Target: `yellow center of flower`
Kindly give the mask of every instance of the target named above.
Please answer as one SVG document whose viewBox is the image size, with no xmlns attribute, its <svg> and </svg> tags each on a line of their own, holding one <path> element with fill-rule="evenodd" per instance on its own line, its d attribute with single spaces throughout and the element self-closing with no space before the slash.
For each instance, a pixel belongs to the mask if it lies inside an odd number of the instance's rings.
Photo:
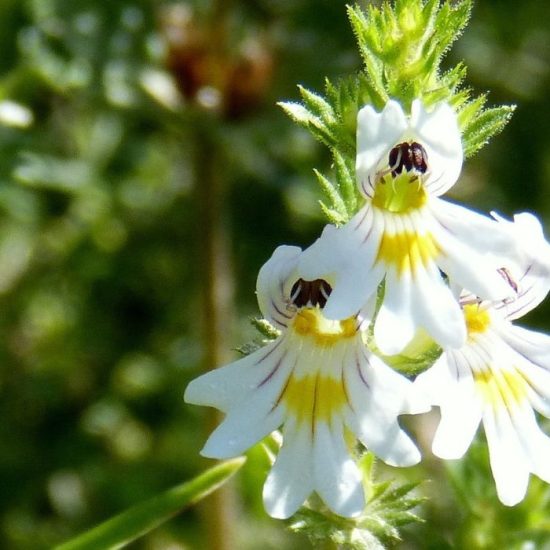
<svg viewBox="0 0 550 550">
<path fill-rule="evenodd" d="M 285 405 L 299 424 L 304 423 L 309 424 L 313 434 L 317 421 L 330 422 L 334 415 L 341 411 L 347 402 L 346 388 L 342 375 L 342 364 L 347 352 L 345 341 L 357 337 L 357 321 L 354 317 L 341 321 L 327 320 L 318 306 L 300 309 L 296 314 L 291 329 L 297 339 L 296 345 L 300 350 L 301 365 L 307 364 L 305 371 L 292 373 L 278 400 Z"/>
<path fill-rule="evenodd" d="M 408 172 L 404 172 L 394 177 L 389 173 L 381 179 L 376 186 L 372 200 L 372 204 L 377 207 L 393 213 L 405 213 L 420 208 L 426 204 L 427 200 L 427 195 L 419 175 L 413 175 Z"/>
<path fill-rule="evenodd" d="M 478 304 L 468 304 L 463 307 L 463 311 L 467 328 L 468 334 L 479 333 L 484 333 L 489 326 L 491 321 L 490 316 L 487 310 L 480 308 Z"/>
<path fill-rule="evenodd" d="M 292 375 L 284 391 L 283 399 L 285 404 L 295 417 L 298 423 L 306 422 L 311 424 L 313 432 L 315 428 L 315 422 L 320 421 L 330 422 L 332 415 L 340 411 L 346 403 L 347 399 L 342 381 L 329 376 L 318 373 L 298 378 Z"/>
<path fill-rule="evenodd" d="M 392 234 L 384 233 L 380 243 L 376 261 L 382 261 L 388 265 L 395 266 L 399 274 L 406 272 L 410 272 L 414 273 L 420 267 L 427 267 L 440 253 L 440 248 L 437 242 L 431 233 L 420 234 L 407 231 Z"/>
<path fill-rule="evenodd" d="M 355 318 L 349 318 L 342 321 L 334 321 L 325 318 L 319 308 L 306 308 L 298 311 L 294 319 L 293 328 L 296 333 L 304 337 L 308 337 L 312 338 L 317 346 L 325 347 L 329 347 L 334 345 L 343 339 L 351 338 L 356 335 L 356 322 Z"/>
<path fill-rule="evenodd" d="M 522 373 L 517 370 L 503 370 L 498 368 L 474 372 L 474 379 L 484 401 L 490 405 L 495 409 L 504 406 L 509 409 L 523 401 L 527 395 L 529 385 Z"/>
</svg>

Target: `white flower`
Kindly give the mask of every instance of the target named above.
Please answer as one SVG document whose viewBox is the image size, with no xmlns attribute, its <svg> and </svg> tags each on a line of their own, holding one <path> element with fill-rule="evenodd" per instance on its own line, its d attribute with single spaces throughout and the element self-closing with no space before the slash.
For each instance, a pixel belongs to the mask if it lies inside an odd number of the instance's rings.
<svg viewBox="0 0 550 550">
<path fill-rule="evenodd" d="M 377 113 L 369 104 L 359 111 L 357 119 L 357 147 L 356 170 L 358 182 L 365 196 L 372 197 L 381 174 L 401 170 L 407 167 L 408 155 L 413 154 L 411 161 L 415 164 L 415 154 L 425 156 L 416 162 L 417 172 L 423 174 L 422 183 L 431 196 L 439 196 L 452 187 L 458 178 L 462 167 L 463 155 L 461 136 L 453 109 L 446 103 L 438 103 L 429 113 L 418 99 L 412 102 L 410 118 L 406 116 L 398 102 L 390 99 L 381 113 Z M 400 162 L 390 162 L 390 153 L 396 146 L 405 144 L 409 147 L 398 147 L 393 160 Z M 412 147 L 411 144 L 420 145 L 424 150 Z M 421 159 L 426 162 L 425 168 L 421 166 Z"/>
<path fill-rule="evenodd" d="M 408 399 L 412 384 L 372 355 L 364 345 L 359 319 L 354 315 L 342 321 L 330 321 L 324 317 L 322 309 L 332 289 L 325 280 L 304 281 L 296 277 L 295 268 L 301 253 L 299 248 L 281 245 L 261 270 L 257 282 L 258 301 L 264 317 L 281 329 L 281 335 L 273 342 L 248 356 L 222 368 L 210 372 L 191 382 L 185 392 L 186 402 L 216 407 L 227 414 L 225 419 L 211 435 L 202 451 L 203 456 L 225 458 L 239 455 L 283 424 L 283 444 L 264 487 L 264 503 L 269 514 L 277 518 L 287 518 L 296 511 L 312 491 L 316 491 L 331 510 L 343 516 L 352 517 L 360 513 L 365 505 L 360 472 L 349 451 L 345 434 L 351 432 L 368 448 L 389 464 L 403 466 L 415 464 L 421 459 L 418 450 L 396 421 L 399 414 L 426 411 L 426 403 Z"/>
<path fill-rule="evenodd" d="M 534 410 L 550 419 L 550 336 L 514 326 L 511 321 L 531 310 L 544 298 L 550 287 L 548 272 L 541 272 L 541 265 L 549 266 L 550 246 L 541 240 L 542 235 L 535 218 L 522 216 L 516 218 L 516 229 L 520 232 L 527 228 L 532 241 L 524 243 L 528 247 L 538 240 L 540 263 L 525 266 L 522 275 L 516 279 L 513 273 L 517 266 L 505 267 L 504 272 L 517 291 L 516 299 L 494 303 L 476 301 L 473 296 L 464 294 L 461 299 L 468 332 L 467 344 L 457 350 L 446 350 L 434 366 L 417 378 L 414 385 L 424 394 L 431 395 L 433 404 L 441 408 L 441 421 L 436 432 L 432 447 L 434 454 L 444 459 L 462 458 L 482 421 L 489 448 L 490 462 L 500 500 L 507 505 L 514 505 L 522 500 L 526 492 L 530 472 L 550 483 L 550 438 L 542 432 L 537 423 Z"/>
<path fill-rule="evenodd" d="M 344 319 L 362 308 L 367 317 L 371 315 L 375 292 L 380 282 L 385 279 L 385 296 L 374 328 L 375 342 L 384 354 L 395 354 L 403 349 L 419 328 L 424 328 L 441 346 L 459 348 L 466 340 L 466 329 L 460 307 L 446 280 L 469 289 L 477 295 L 490 300 L 500 300 L 511 296 L 511 287 L 498 271 L 501 255 L 520 256 L 520 249 L 504 224 L 438 198 L 440 194 L 452 186 L 459 174 L 462 162 L 460 133 L 454 112 L 444 103 L 438 104 L 428 113 L 417 99 L 412 105 L 412 115 L 407 117 L 398 103 L 391 100 L 380 114 L 367 105 L 358 114 L 357 182 L 366 198 L 366 205 L 343 227 L 327 226 L 320 238 L 301 256 L 298 271 L 302 278 L 314 279 L 325 273 L 333 289 L 323 313 L 330 319 Z"/>
</svg>

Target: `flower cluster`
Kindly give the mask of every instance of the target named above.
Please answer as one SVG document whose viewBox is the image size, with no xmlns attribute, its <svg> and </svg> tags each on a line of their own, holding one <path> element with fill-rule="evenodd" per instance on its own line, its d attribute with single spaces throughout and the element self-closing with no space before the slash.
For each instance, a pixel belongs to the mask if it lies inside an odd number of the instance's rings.
<svg viewBox="0 0 550 550">
<path fill-rule="evenodd" d="M 352 449 L 359 443 L 392 466 L 410 466 L 421 459 L 418 449 L 399 424 L 398 415 L 424 413 L 434 405 L 441 407 L 441 420 L 433 441 L 433 453 L 442 458 L 459 458 L 466 452 L 482 420 L 499 497 L 508 506 L 524 498 L 530 472 L 550 483 L 550 439 L 538 427 L 534 410 L 550 418 L 550 337 L 514 326 L 513 322 L 541 302 L 550 289 L 550 248 L 534 215 L 520 214 L 508 222 L 495 214 L 489 218 L 440 198 L 458 179 L 464 158 L 456 111 L 444 101 L 428 107 L 416 99 L 407 114 L 398 102 L 390 99 L 380 113 L 368 105 L 358 112 L 356 178 L 364 203 L 350 221 L 341 226 L 327 225 L 318 240 L 305 250 L 280 245 L 260 271 L 257 283 L 258 303 L 263 316 L 281 331 L 278 337 L 263 348 L 227 366 L 208 373 L 190 383 L 185 394 L 186 402 L 215 407 L 227 415 L 201 451 L 207 457 L 224 458 L 239 455 L 282 425 L 283 444 L 264 487 L 264 503 L 269 514 L 280 519 L 290 517 L 314 490 L 331 510 L 345 517 L 359 516 L 365 505 L 361 476 Z M 438 360 L 413 381 L 394 370 L 383 360 L 427 336 L 442 350 Z"/>
</svg>

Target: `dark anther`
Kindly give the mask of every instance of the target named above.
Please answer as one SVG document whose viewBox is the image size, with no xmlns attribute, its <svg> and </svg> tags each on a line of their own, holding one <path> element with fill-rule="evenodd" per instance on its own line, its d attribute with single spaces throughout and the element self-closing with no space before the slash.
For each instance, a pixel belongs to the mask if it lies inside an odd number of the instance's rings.
<svg viewBox="0 0 550 550">
<path fill-rule="evenodd" d="M 498 269 L 497 270 L 497 271 L 505 280 L 514 291 L 517 295 L 518 291 L 518 285 L 507 268 L 503 267 Z"/>
<path fill-rule="evenodd" d="M 426 151 L 422 145 L 416 142 L 408 143 L 404 142 L 395 146 L 389 153 L 389 163 L 392 176 L 395 177 L 405 169 L 407 172 L 414 171 L 423 175 L 428 170 L 427 159 L 427 155 Z"/>
<path fill-rule="evenodd" d="M 327 300 L 332 290 L 331 286 L 324 279 L 318 279 L 311 281 L 306 281 L 302 279 L 298 279 L 294 284 L 291 290 L 291 303 L 297 307 L 311 307 L 318 306 L 322 308 L 326 305 Z"/>
</svg>

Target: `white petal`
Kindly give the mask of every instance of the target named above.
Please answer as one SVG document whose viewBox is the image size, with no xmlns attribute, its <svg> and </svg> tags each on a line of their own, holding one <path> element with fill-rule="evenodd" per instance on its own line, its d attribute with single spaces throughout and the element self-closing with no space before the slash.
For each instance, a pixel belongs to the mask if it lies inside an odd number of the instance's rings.
<svg viewBox="0 0 550 550">
<path fill-rule="evenodd" d="M 481 420 L 482 413 L 480 401 L 475 392 L 475 387 L 470 368 L 466 360 L 460 351 L 443 353 L 441 358 L 429 369 L 418 376 L 413 384 L 431 396 L 433 403 L 440 406 L 441 420 L 435 434 L 432 446 L 432 450 L 435 455 L 445 459 L 454 459 L 462 457 L 470 445 Z"/>
<path fill-rule="evenodd" d="M 519 275 L 530 273 L 528 278 L 535 279 L 537 283 L 542 285 L 546 294 L 549 290 L 550 262 L 550 243 L 545 239 L 542 227 L 540 221 L 532 214 L 526 212 L 514 215 L 513 222 L 507 221 L 496 213 L 492 212 L 492 216 L 497 220 L 499 224 L 504 230 L 508 230 L 517 243 L 521 252 L 521 261 L 515 266 L 519 271 Z M 539 288 L 536 292 L 542 292 Z M 530 281 L 529 286 L 534 281 Z"/>
<path fill-rule="evenodd" d="M 429 193 L 434 196 L 441 195 L 454 185 L 460 174 L 463 158 L 461 135 L 454 110 L 446 103 L 439 103 L 428 113 L 419 100 L 414 100 L 412 106 L 410 124 L 413 132 L 416 136 L 416 140 L 424 146 L 427 152 L 429 173 L 427 178 L 426 187 Z"/>
<path fill-rule="evenodd" d="M 480 402 L 473 388 L 462 387 L 458 385 L 454 398 L 450 401 L 441 405 L 441 420 L 433 440 L 432 449 L 433 453 L 443 459 L 457 459 L 462 457 L 469 447 L 479 426 L 482 415 Z"/>
<path fill-rule="evenodd" d="M 534 265 L 530 265 L 525 273 L 517 277 L 513 277 L 517 284 L 518 288 L 518 294 L 511 299 L 503 300 L 494 307 L 505 317 L 511 321 L 519 318 L 525 315 L 532 310 L 543 301 L 546 297 L 550 288 L 550 278 L 541 276 L 537 274 Z"/>
<path fill-rule="evenodd" d="M 518 356 L 514 357 L 514 352 L 510 349 L 510 361 L 527 382 L 527 397 L 532 407 L 544 416 L 550 419 L 550 371 L 533 364 L 525 359 Z"/>
<path fill-rule="evenodd" d="M 414 311 L 411 306 L 411 276 L 409 272 L 403 273 L 399 279 L 392 268 L 386 275 L 385 293 L 384 299 L 378 314 L 374 328 L 374 337 L 377 346 L 383 354 L 390 355 L 396 354 L 403 350 L 404 348 L 414 336 L 417 328 L 414 317 Z"/>
<path fill-rule="evenodd" d="M 211 406 L 225 412 L 244 401 L 249 393 L 257 390 L 264 380 L 270 379 L 271 383 L 267 385 L 276 393 L 284 382 L 285 378 L 281 378 L 281 374 L 289 369 L 288 353 L 285 349 L 285 339 L 283 335 L 274 342 L 242 359 L 228 365 L 210 371 L 189 383 L 185 391 L 184 400 L 188 403 L 198 405 Z M 275 382 L 279 381 L 279 387 Z"/>
<path fill-rule="evenodd" d="M 408 126 L 408 121 L 399 103 L 391 99 L 386 104 L 382 112 L 378 114 L 369 104 L 359 111 L 357 121 L 357 147 L 356 170 L 357 177 L 360 188 L 368 188 L 368 177 L 374 178 L 381 161 L 387 162 L 387 156 L 392 148 L 397 144 Z"/>
<path fill-rule="evenodd" d="M 509 254 L 514 252 L 514 243 L 508 239 L 507 244 L 494 223 L 492 227 L 489 220 L 464 208 L 448 204 L 438 198 L 431 201 L 433 214 L 438 223 L 434 224 L 433 233 L 442 250 L 442 254 L 437 257 L 437 264 L 449 277 L 455 283 L 459 283 L 462 287 L 484 299 L 497 300 L 514 297 L 515 292 L 498 271 L 504 264 L 504 260 L 489 252 L 498 248 L 508 249 Z"/>
<path fill-rule="evenodd" d="M 411 389 L 411 383 L 372 355 L 368 361 L 364 358 L 345 371 L 346 387 L 350 400 L 350 405 L 353 411 L 346 414 L 346 423 L 364 445 L 388 464 L 398 466 L 409 466 L 420 462 L 420 453 L 414 444 L 397 422 L 397 417 L 408 405 L 409 393 Z"/>
<path fill-rule="evenodd" d="M 364 508 L 365 504 L 362 483 L 362 474 L 350 456 L 344 441 L 343 428 L 339 419 L 335 419 L 329 428 L 326 422 L 318 422 L 315 427 L 314 444 L 314 463 L 315 489 L 328 507 L 337 514 L 346 517 L 354 517 L 360 514 Z"/>
<path fill-rule="evenodd" d="M 493 410 L 487 406 L 483 421 L 488 443 L 491 467 L 497 490 L 498 497 L 502 503 L 508 506 L 513 506 L 521 501 L 524 497 L 527 489 L 529 477 L 529 463 L 507 412 L 503 407 Z"/>
<path fill-rule="evenodd" d="M 224 420 L 212 433 L 201 451 L 202 455 L 211 458 L 225 459 L 237 456 L 243 453 L 259 441 L 271 433 L 283 423 L 285 413 L 283 407 L 273 407 L 273 403 L 266 398 L 265 392 L 258 391 L 239 407 L 229 412 Z"/>
<path fill-rule="evenodd" d="M 429 204 L 434 215 L 441 225 L 448 228 L 451 233 L 461 242 L 472 243 L 472 246 L 481 251 L 508 255 L 513 254 L 517 255 L 521 253 L 519 243 L 512 236 L 509 230 L 489 217 L 457 204 L 433 197 Z"/>
<path fill-rule="evenodd" d="M 509 272 L 517 284 L 518 292 L 513 301 L 503 302 L 499 307 L 502 313 L 510 320 L 516 319 L 524 315 L 542 302 L 550 290 L 550 244 L 545 240 L 541 225 L 536 217 L 527 213 L 518 214 L 514 216 L 514 222 L 508 222 L 493 212 L 493 215 L 504 229 L 508 229 L 513 237 L 517 242 L 521 253 L 519 259 L 515 257 L 508 257 L 503 265 Z"/>
<path fill-rule="evenodd" d="M 299 276 L 307 280 L 325 278 L 332 285 L 332 291 L 323 310 L 324 315 L 330 319 L 344 319 L 354 315 L 364 308 L 370 297 L 375 291 L 383 276 L 383 268 L 379 266 L 373 267 L 382 230 L 378 227 L 380 223 L 374 217 L 371 208 L 365 207 L 347 224 L 339 229 L 328 225 L 320 237 L 312 246 L 305 250 L 300 258 L 298 269 Z"/>
<path fill-rule="evenodd" d="M 415 286 L 412 296 L 411 308 L 414 313 L 416 326 L 422 326 L 435 341 L 445 348 L 460 348 L 466 342 L 466 328 L 462 311 L 451 290 L 443 281 L 435 266 L 430 266 L 431 273 L 420 269 L 415 275 Z"/>
<path fill-rule="evenodd" d="M 499 328 L 499 336 L 520 355 L 532 363 L 550 372 L 550 336 L 539 332 L 512 325 L 511 323 L 503 323 Z"/>
<path fill-rule="evenodd" d="M 542 432 L 536 421 L 533 411 L 529 406 L 527 402 L 524 403 L 513 410 L 513 416 L 514 426 L 531 464 L 530 470 L 546 482 L 550 482 L 550 438 Z"/>
<path fill-rule="evenodd" d="M 350 260 L 349 252 L 354 249 L 355 241 L 347 242 L 347 250 L 343 251 L 340 247 L 340 242 L 346 240 L 341 238 L 341 234 L 342 228 L 338 228 L 332 225 L 326 225 L 323 230 L 320 237 L 311 245 L 304 250 L 299 260 L 298 268 L 297 272 L 300 277 L 306 280 L 314 280 L 328 274 L 332 275 L 341 266 L 346 266 Z M 366 214 L 365 210 L 362 214 Z"/>
<path fill-rule="evenodd" d="M 371 296 L 376 292 L 377 288 L 383 277 L 383 267 L 377 266 L 369 271 L 362 270 L 361 266 L 352 266 L 348 271 L 341 273 L 324 308 L 323 312 L 326 318 L 337 320 L 345 319 L 356 315 L 360 310 L 365 311 L 364 307 L 368 302 Z"/>
<path fill-rule="evenodd" d="M 283 445 L 264 485 L 263 494 L 264 505 L 269 515 L 278 519 L 285 519 L 293 515 L 307 498 L 313 490 L 313 478 L 311 469 L 312 449 L 311 432 L 307 428 L 299 429 L 287 423 L 284 432 Z"/>
<path fill-rule="evenodd" d="M 259 272 L 257 280 L 257 295 L 259 306 L 263 316 L 280 328 L 286 327 L 293 316 L 286 308 L 290 289 L 285 289 L 285 284 L 296 267 L 301 251 L 299 247 L 282 245 L 277 247 L 270 259 L 263 265 Z"/>
<path fill-rule="evenodd" d="M 418 391 L 425 395 L 431 404 L 436 405 L 440 405 L 445 402 L 448 395 L 452 394 L 456 380 L 451 374 L 448 366 L 445 352 L 430 368 L 416 377 L 413 384 Z"/>
</svg>

